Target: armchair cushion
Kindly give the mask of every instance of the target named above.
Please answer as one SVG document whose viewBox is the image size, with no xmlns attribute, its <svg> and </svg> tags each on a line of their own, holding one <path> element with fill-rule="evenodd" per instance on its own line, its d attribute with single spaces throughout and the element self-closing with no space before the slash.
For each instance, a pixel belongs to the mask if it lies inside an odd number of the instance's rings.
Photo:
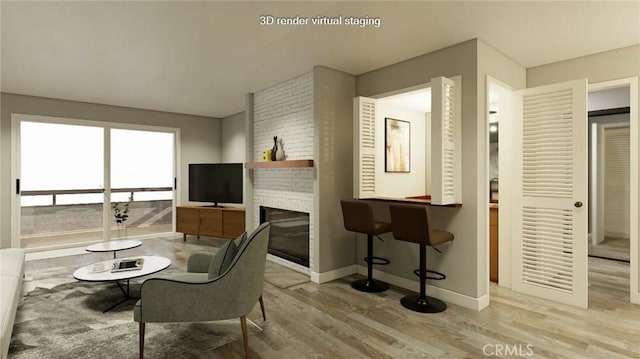
<svg viewBox="0 0 640 359">
<path fill-rule="evenodd" d="M 238 248 L 235 241 L 228 241 L 215 253 L 209 265 L 209 269 L 208 274 L 209 279 L 215 278 L 219 276 L 226 271 L 238 252 Z"/>
<path fill-rule="evenodd" d="M 193 251 L 189 256 L 187 260 L 187 272 L 194 273 L 208 273 L 211 261 L 215 253 L 199 250 L 197 251 Z"/>
<path fill-rule="evenodd" d="M 205 283 L 209 281 L 208 274 L 206 273 L 196 273 L 182 272 L 180 273 L 161 274 L 154 277 L 154 278 L 163 279 L 188 283 L 198 284 L 199 283 Z"/>
<path fill-rule="evenodd" d="M 244 232 L 244 233 L 237 237 L 234 241 L 234 242 L 239 250 L 246 241 L 247 239 L 247 232 Z"/>
</svg>

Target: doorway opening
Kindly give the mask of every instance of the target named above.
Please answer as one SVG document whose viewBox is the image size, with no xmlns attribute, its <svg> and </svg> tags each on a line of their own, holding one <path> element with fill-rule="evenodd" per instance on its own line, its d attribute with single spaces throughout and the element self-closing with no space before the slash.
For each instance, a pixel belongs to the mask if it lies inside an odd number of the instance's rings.
<svg viewBox="0 0 640 359">
<path fill-rule="evenodd" d="M 589 228 L 588 244 L 589 267 L 589 282 L 592 289 L 598 288 L 603 290 L 589 291 L 589 303 L 600 303 L 612 297 L 627 302 L 630 297 L 630 273 L 631 241 L 630 222 L 631 218 L 630 207 L 630 169 L 631 165 L 630 150 L 630 127 L 631 105 L 630 84 L 616 87 L 589 91 L 589 119 Z M 603 301 L 593 296 L 602 296 Z"/>
<path fill-rule="evenodd" d="M 500 202 L 500 198 L 510 198 L 512 182 L 507 180 L 510 175 L 506 172 L 511 166 L 511 157 L 507 155 L 500 156 L 500 153 L 511 154 L 512 138 L 512 122 L 514 117 L 512 93 L 514 89 L 496 79 L 487 77 L 487 122 L 489 138 L 488 154 L 489 162 L 488 174 L 487 203 L 489 207 L 489 241 L 488 245 L 489 251 L 489 280 L 507 287 L 511 287 L 511 263 L 503 259 L 511 256 L 500 256 L 500 253 L 506 254 L 511 252 L 510 242 L 511 230 L 511 223 L 509 201 Z"/>
<path fill-rule="evenodd" d="M 589 156 L 590 178 L 589 185 L 590 189 L 589 224 L 589 256 L 626 262 L 630 262 L 630 86 L 589 92 Z"/>
</svg>

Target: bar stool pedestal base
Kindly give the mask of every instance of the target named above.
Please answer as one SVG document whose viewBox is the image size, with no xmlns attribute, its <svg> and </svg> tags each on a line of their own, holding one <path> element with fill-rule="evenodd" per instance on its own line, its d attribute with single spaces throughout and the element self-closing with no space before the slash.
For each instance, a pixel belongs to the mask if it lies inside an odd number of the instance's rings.
<svg viewBox="0 0 640 359">
<path fill-rule="evenodd" d="M 401 305 L 406 308 L 413 311 L 417 312 L 426 313 L 437 313 L 442 312 L 446 310 L 447 306 L 444 302 L 436 298 L 428 296 L 422 297 L 419 295 L 409 295 L 401 298 Z"/>
<path fill-rule="evenodd" d="M 389 284 L 385 282 L 380 281 L 371 279 L 361 279 L 355 281 L 351 283 L 351 287 L 359 291 L 366 292 L 374 293 L 381 292 L 385 291 L 389 289 Z"/>
</svg>

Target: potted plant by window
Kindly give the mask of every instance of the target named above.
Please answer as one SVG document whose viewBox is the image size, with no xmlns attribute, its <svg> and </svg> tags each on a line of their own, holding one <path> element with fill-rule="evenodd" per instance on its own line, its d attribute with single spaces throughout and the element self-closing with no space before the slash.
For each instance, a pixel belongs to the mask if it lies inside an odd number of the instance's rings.
<svg viewBox="0 0 640 359">
<path fill-rule="evenodd" d="M 112 205 L 112 209 L 114 218 L 114 222 L 115 222 L 118 230 L 119 238 L 123 239 L 127 237 L 127 231 L 126 222 L 129 217 L 128 212 L 129 214 L 129 206 L 130 202 L 114 202 Z"/>
</svg>

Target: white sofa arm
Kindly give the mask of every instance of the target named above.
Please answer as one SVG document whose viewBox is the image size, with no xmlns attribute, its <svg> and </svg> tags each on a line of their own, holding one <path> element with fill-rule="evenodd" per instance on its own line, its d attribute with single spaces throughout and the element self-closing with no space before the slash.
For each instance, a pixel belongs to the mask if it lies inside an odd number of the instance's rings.
<svg viewBox="0 0 640 359">
<path fill-rule="evenodd" d="M 8 357 L 8 352 L 16 313 L 20 300 L 24 271 L 25 250 L 17 248 L 9 248 L 5 249 L 0 249 L 0 288 L 3 288 L 0 292 L 0 358 L 5 359 Z"/>
</svg>

